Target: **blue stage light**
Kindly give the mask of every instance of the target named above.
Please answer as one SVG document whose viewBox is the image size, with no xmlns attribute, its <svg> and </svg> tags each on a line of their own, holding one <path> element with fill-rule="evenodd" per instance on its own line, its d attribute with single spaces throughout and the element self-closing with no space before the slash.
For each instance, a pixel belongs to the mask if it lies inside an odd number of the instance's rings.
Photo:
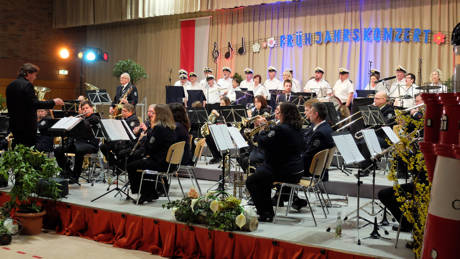
<svg viewBox="0 0 460 259">
<path fill-rule="evenodd" d="M 84 57 L 86 61 L 94 61 L 96 59 L 96 55 L 94 51 L 93 50 L 89 50 L 85 53 Z"/>
</svg>

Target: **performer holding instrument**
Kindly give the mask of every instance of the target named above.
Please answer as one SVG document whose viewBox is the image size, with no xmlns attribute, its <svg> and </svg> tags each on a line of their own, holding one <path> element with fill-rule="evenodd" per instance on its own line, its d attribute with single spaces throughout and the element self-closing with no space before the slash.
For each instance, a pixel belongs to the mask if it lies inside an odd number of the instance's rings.
<svg viewBox="0 0 460 259">
<path fill-rule="evenodd" d="M 124 73 L 120 75 L 120 84 L 116 90 L 116 94 L 113 100 L 112 105 L 109 110 L 110 114 L 114 117 L 120 117 L 121 115 L 122 104 L 129 103 L 135 107 L 138 102 L 138 92 L 136 86 L 131 83 L 130 75 L 128 73 Z"/>
<path fill-rule="evenodd" d="M 99 140 L 94 136 L 93 132 L 97 130 L 98 125 L 100 122 L 100 116 L 94 113 L 93 107 L 91 103 L 87 101 L 83 101 L 81 104 L 81 108 L 83 112 L 84 120 L 79 124 L 83 125 L 82 130 L 78 130 L 79 136 L 70 137 L 63 142 L 63 145 L 55 149 L 54 154 L 59 166 L 64 169 L 63 175 L 70 178 L 70 183 L 77 183 L 82 170 L 83 158 L 85 154 L 94 153 L 98 152 Z M 64 153 L 74 153 L 75 156 L 73 172 L 70 167 L 70 162 Z"/>
</svg>

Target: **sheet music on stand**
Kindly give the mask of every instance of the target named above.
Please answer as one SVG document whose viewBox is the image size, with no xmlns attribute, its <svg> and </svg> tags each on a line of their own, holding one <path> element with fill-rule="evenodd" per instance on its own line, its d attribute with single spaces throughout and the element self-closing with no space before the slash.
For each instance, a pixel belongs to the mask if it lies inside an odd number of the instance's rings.
<svg viewBox="0 0 460 259">
<path fill-rule="evenodd" d="M 130 141 L 131 139 L 129 134 L 126 129 L 121 120 L 109 119 L 102 119 L 101 122 L 102 128 L 106 136 L 109 141 Z"/>
<path fill-rule="evenodd" d="M 232 139 L 238 150 L 239 149 L 249 147 L 249 146 L 244 138 L 241 134 L 239 130 L 235 127 L 228 127 L 229 132 Z"/>
<path fill-rule="evenodd" d="M 365 129 L 361 131 L 363 135 L 365 142 L 372 157 L 374 157 L 383 152 L 381 148 L 376 134 L 374 129 Z"/>
<path fill-rule="evenodd" d="M 81 117 L 64 117 L 54 124 L 49 130 L 50 131 L 60 131 L 69 132 L 83 120 Z"/>
<path fill-rule="evenodd" d="M 350 165 L 364 161 L 365 159 L 360 152 L 354 140 L 354 139 L 350 133 L 342 134 L 333 134 L 332 137 L 336 146 L 338 150 L 341 154 L 344 160 L 345 164 Z"/>
<path fill-rule="evenodd" d="M 87 95 L 90 102 L 95 105 L 106 104 L 110 105 L 111 103 L 112 105 L 112 101 L 109 94 L 107 93 L 105 89 L 102 89 L 97 91 L 95 90 L 90 90 L 86 91 L 86 95 Z"/>
<path fill-rule="evenodd" d="M 234 150 L 235 146 L 231 137 L 228 129 L 226 125 L 224 124 L 220 124 L 218 125 L 214 124 L 209 126 L 210 131 L 217 148 L 221 153 L 228 151 Z"/>
<path fill-rule="evenodd" d="M 382 129 L 393 144 L 399 143 L 400 141 L 399 137 L 398 137 L 392 129 L 388 126 L 384 126 L 383 128 L 382 126 Z"/>
<path fill-rule="evenodd" d="M 123 125 L 131 140 L 135 140 L 136 138 L 135 134 L 133 132 L 130 127 L 127 123 L 126 120 L 123 119 L 122 122 Z"/>
</svg>

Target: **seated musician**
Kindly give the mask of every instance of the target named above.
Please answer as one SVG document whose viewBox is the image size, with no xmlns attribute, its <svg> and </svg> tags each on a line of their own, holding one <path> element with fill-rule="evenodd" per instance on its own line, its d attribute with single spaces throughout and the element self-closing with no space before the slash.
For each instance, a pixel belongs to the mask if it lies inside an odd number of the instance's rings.
<svg viewBox="0 0 460 259">
<path fill-rule="evenodd" d="M 175 132 L 176 127 L 172 113 L 167 104 L 157 104 L 154 108 L 154 112 L 152 117 L 151 128 L 147 130 L 145 145 L 144 147 L 146 155 L 144 158 L 130 162 L 127 167 L 131 191 L 134 194 L 138 193 L 142 173 L 137 170 L 145 170 L 145 169 L 165 172 L 169 166 L 166 160 L 167 153 L 169 148 L 176 141 Z M 158 198 L 158 194 L 154 183 L 150 181 L 144 181 L 139 200 L 139 204 L 143 204 L 145 202 L 150 202 Z M 163 188 L 159 184 L 159 188 Z"/>
<path fill-rule="evenodd" d="M 277 96 L 276 103 L 287 102 L 288 102 L 292 99 L 291 94 L 292 96 L 292 81 L 288 79 L 286 80 L 284 80 L 283 85 L 284 88 L 283 93 Z"/>
<path fill-rule="evenodd" d="M 38 109 L 37 112 L 37 119 L 38 127 L 37 142 L 35 146 L 35 147 L 38 151 L 47 152 L 52 152 L 54 148 L 53 136 L 52 136 L 48 134 L 48 129 L 53 125 L 53 121 L 50 115 L 49 114 L 49 110 L 45 109 Z"/>
<path fill-rule="evenodd" d="M 271 198 L 271 190 L 273 181 L 279 181 L 291 183 L 298 183 L 302 176 L 303 168 L 301 153 L 304 147 L 302 141 L 298 140 L 302 138 L 301 126 L 302 128 L 302 120 L 297 108 L 294 104 L 288 103 L 281 103 L 280 108 L 280 124 L 269 128 L 261 132 L 257 137 L 258 145 L 265 151 L 265 157 L 263 165 L 257 168 L 255 173 L 249 176 L 246 182 L 246 186 L 251 196 L 257 210 L 259 217 L 259 221 L 267 222 L 272 221 L 274 214 Z M 259 123 L 266 123 L 265 118 L 260 118 Z"/>
<path fill-rule="evenodd" d="M 82 124 L 86 132 L 78 132 L 82 135 L 74 137 L 69 137 L 62 146 L 55 149 L 54 154 L 59 165 L 63 170 L 63 175 L 70 178 L 70 183 L 77 183 L 82 170 L 83 159 L 85 154 L 94 153 L 98 152 L 99 141 L 92 132 L 96 130 L 100 121 L 100 116 L 94 112 L 92 104 L 88 101 L 83 101 L 81 104 L 81 108 L 85 119 L 79 124 Z M 73 171 L 70 168 L 70 162 L 64 153 L 75 153 L 75 159 Z"/>
<path fill-rule="evenodd" d="M 325 104 L 321 102 L 318 102 L 311 104 L 311 109 L 306 108 L 305 115 L 309 120 L 313 126 L 306 130 L 303 137 L 305 145 L 305 149 L 303 153 L 304 169 L 304 175 L 311 176 L 309 169 L 313 158 L 315 154 L 325 149 L 329 149 L 335 146 L 333 141 L 332 136 L 333 131 L 329 124 L 325 121 L 327 114 L 327 108 Z M 327 169 L 324 175 L 323 181 L 328 181 L 328 172 Z"/>
<path fill-rule="evenodd" d="M 270 114 L 271 112 L 271 107 L 269 107 L 267 101 L 264 96 L 260 95 L 258 95 L 254 97 L 254 108 L 250 110 L 249 109 L 248 116 L 250 117 L 254 117 L 259 115 Z"/>
<path fill-rule="evenodd" d="M 185 141 L 185 145 L 184 152 L 182 159 L 182 165 L 192 165 L 192 157 L 190 147 L 190 137 L 189 139 L 190 122 L 186 112 L 185 108 L 182 104 L 178 103 L 169 103 L 169 107 L 173 115 L 174 120 L 176 125 L 175 133 L 176 137 L 176 142 Z"/>
<path fill-rule="evenodd" d="M 395 117 L 395 113 L 394 108 L 389 102 L 387 93 L 384 91 L 380 91 L 375 94 L 374 99 L 374 105 L 378 107 L 382 113 L 384 120 L 384 121 L 386 125 L 390 125 L 394 123 Z M 386 148 L 389 146 L 386 140 L 387 137 L 383 130 L 376 130 L 376 134 L 378 138 L 380 144 L 382 148 Z"/>
<path fill-rule="evenodd" d="M 125 162 L 124 158 L 128 155 L 133 145 L 130 141 L 110 141 L 101 145 L 100 149 L 106 158 L 110 167 L 116 164 L 118 168 L 123 169 L 125 168 Z M 123 120 L 125 120 L 128 125 L 135 135 L 138 135 L 138 133 L 134 133 L 134 129 L 140 125 L 139 121 L 137 117 L 134 113 L 134 106 L 128 103 L 123 105 L 121 114 Z"/>
</svg>

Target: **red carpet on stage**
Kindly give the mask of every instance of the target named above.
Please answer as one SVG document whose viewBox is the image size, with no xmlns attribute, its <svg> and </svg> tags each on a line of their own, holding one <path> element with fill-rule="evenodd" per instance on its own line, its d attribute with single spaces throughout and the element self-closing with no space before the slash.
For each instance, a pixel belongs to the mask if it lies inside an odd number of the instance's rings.
<svg viewBox="0 0 460 259">
<path fill-rule="evenodd" d="M 177 256 L 185 258 L 341 258 L 358 259 L 370 257 L 345 253 L 269 239 L 256 237 L 240 233 L 212 230 L 199 226 L 189 226 L 185 224 L 115 212 L 102 210 L 59 202 L 44 201 L 44 206 L 47 212 L 44 221 L 45 228 L 54 229 L 60 234 L 78 236 L 101 242 L 112 244 L 116 247 L 140 250 L 167 257 Z M 4 193 L 0 193 L 0 205 L 10 198 Z"/>
</svg>

